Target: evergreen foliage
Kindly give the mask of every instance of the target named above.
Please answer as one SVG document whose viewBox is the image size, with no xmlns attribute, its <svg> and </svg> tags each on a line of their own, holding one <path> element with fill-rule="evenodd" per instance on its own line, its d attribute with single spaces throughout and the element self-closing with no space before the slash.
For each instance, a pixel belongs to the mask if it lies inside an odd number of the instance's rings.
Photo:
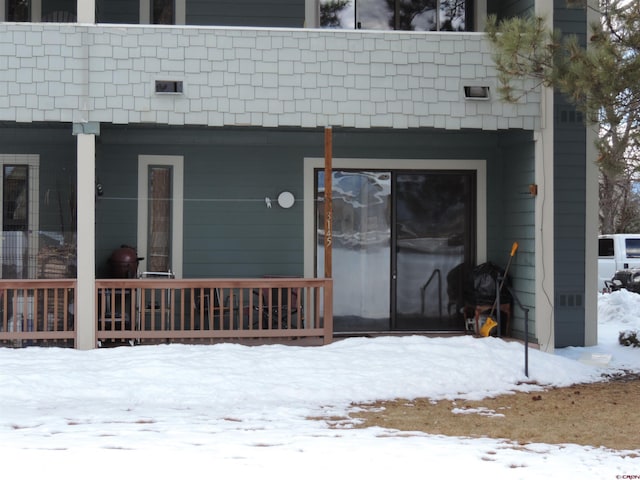
<svg viewBox="0 0 640 480">
<path fill-rule="evenodd" d="M 320 4 L 321 25 L 327 27 L 341 27 L 341 24 L 339 16 L 339 12 L 345 8 L 349 4 L 349 0 L 332 0 Z"/>
<path fill-rule="evenodd" d="M 640 347 L 639 331 L 635 330 L 628 330 L 619 332 L 619 343 L 624 346 Z"/>
<path fill-rule="evenodd" d="M 565 35 L 549 29 L 543 17 L 513 18 L 497 21 L 495 17 L 489 17 L 487 32 L 495 48 L 494 58 L 499 74 L 499 93 L 506 101 L 517 102 L 522 94 L 522 79 L 533 78 L 539 80 L 539 85 L 558 88 L 583 113 L 588 122 L 597 126 L 600 134 L 596 145 L 599 153 L 598 164 L 601 173 L 600 190 L 600 228 L 605 233 L 620 233 L 640 230 L 640 198 L 638 190 L 638 177 L 640 166 L 640 0 L 600 0 L 599 9 L 601 21 L 592 24 L 588 47 L 575 36 Z M 586 8 L 584 0 L 567 1 L 569 7 Z"/>
</svg>

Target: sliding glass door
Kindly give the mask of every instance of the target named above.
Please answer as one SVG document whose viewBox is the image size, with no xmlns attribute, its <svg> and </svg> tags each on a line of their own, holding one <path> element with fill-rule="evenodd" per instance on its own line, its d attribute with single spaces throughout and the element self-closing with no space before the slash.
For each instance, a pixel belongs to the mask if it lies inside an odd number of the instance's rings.
<svg viewBox="0 0 640 480">
<path fill-rule="evenodd" d="M 396 174 L 394 185 L 394 203 L 395 207 L 393 263 L 395 284 L 393 290 L 395 301 L 393 328 L 407 330 L 455 330 L 464 327 L 459 310 L 462 305 L 462 276 L 465 264 L 472 265 L 474 246 L 473 210 L 475 194 L 474 175 L 466 172 L 434 172 L 416 173 L 408 172 Z"/>
<path fill-rule="evenodd" d="M 332 180 L 333 222 L 332 264 L 334 284 L 334 323 L 336 332 L 350 332 L 400 330 L 457 330 L 465 327 L 459 311 L 462 301 L 461 272 L 475 261 L 475 171 L 427 171 L 368 171 L 334 170 Z M 316 270 L 321 274 L 324 263 L 324 171 L 316 170 Z"/>
</svg>

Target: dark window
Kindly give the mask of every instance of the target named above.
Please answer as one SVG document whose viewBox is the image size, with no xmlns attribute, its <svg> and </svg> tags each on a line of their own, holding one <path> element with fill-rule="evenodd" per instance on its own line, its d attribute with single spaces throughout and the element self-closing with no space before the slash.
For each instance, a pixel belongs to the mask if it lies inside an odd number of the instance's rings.
<svg viewBox="0 0 640 480">
<path fill-rule="evenodd" d="M 7 0 L 7 13 L 6 20 L 12 22 L 26 22 L 30 21 L 30 0 Z"/>
<path fill-rule="evenodd" d="M 334 28 L 356 28 L 380 30 L 448 31 L 463 31 L 470 30 L 469 25 L 472 17 L 470 9 L 471 0 L 320 0 L 321 27 Z"/>
<path fill-rule="evenodd" d="M 626 254 L 628 258 L 640 258 L 640 239 L 636 238 L 627 238 L 625 244 L 626 250 Z"/>
<path fill-rule="evenodd" d="M 599 241 L 599 256 L 602 257 L 614 256 L 614 243 L 612 238 L 600 238 Z"/>
<path fill-rule="evenodd" d="M 152 24 L 164 24 L 171 25 L 175 24 L 175 9 L 174 0 L 153 0 L 152 5 Z"/>
<path fill-rule="evenodd" d="M 28 231 L 28 165 L 4 165 L 3 170 L 3 231 Z"/>
</svg>

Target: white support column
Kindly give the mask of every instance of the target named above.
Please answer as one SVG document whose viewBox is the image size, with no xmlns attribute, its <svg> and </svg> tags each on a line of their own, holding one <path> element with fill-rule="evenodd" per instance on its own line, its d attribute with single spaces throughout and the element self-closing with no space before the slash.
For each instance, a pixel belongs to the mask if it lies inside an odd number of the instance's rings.
<svg viewBox="0 0 640 480">
<path fill-rule="evenodd" d="M 85 23 L 94 24 L 96 20 L 95 17 L 95 0 L 77 0 L 77 23 Z"/>
<path fill-rule="evenodd" d="M 95 348 L 96 342 L 95 331 L 96 327 L 95 318 L 96 311 L 95 302 L 95 134 L 77 133 L 77 203 L 78 207 L 77 238 L 77 284 L 75 317 L 77 332 L 77 343 L 76 348 L 83 350 Z"/>
<path fill-rule="evenodd" d="M 553 352 L 555 344 L 555 324 L 554 301 L 555 294 L 554 273 L 554 132 L 553 112 L 554 106 L 553 97 L 554 93 L 552 88 L 542 87 L 541 104 L 541 125 L 540 130 L 535 132 L 535 182 L 539 186 L 535 209 L 535 335 L 542 351 Z M 553 26 L 553 3 L 546 0 L 536 0 L 535 7 L 535 14 L 546 19 L 549 26 Z"/>
</svg>

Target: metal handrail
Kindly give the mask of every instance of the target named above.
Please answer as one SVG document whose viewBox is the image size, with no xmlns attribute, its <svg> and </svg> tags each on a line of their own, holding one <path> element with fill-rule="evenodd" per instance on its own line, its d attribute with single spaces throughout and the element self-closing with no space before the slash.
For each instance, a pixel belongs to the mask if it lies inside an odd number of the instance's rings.
<svg viewBox="0 0 640 480">
<path fill-rule="evenodd" d="M 528 327 L 529 313 L 529 309 L 523 306 L 514 290 L 508 285 L 504 285 L 506 287 L 519 308 L 524 312 L 525 320 L 524 337 L 524 372 L 526 377 L 529 378 L 528 367 L 528 352 L 529 334 Z M 500 290 L 498 287 L 497 292 L 497 303 L 500 304 Z M 500 315 L 498 310 L 498 328 L 500 328 Z M 495 280 L 498 282 L 499 278 Z"/>
<path fill-rule="evenodd" d="M 429 278 L 426 282 L 421 288 L 421 312 L 424 317 L 425 313 L 425 297 L 424 297 L 426 289 L 437 274 L 438 278 L 438 293 L 439 315 L 439 320 L 442 320 L 442 282 L 441 273 L 440 269 L 435 269 Z"/>
</svg>

